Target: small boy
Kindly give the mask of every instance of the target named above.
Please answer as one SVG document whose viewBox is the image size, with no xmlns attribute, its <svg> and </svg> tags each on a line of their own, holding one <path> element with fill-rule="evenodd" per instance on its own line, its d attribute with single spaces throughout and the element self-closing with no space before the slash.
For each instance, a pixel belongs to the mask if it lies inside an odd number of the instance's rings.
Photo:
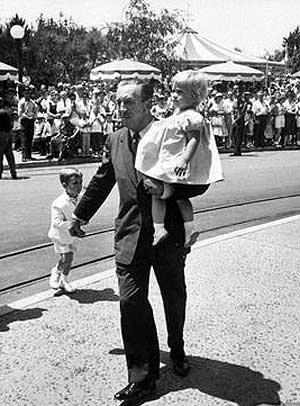
<svg viewBox="0 0 300 406">
<path fill-rule="evenodd" d="M 82 174 L 77 168 L 68 168 L 62 170 L 59 175 L 59 179 L 65 191 L 53 201 L 51 208 L 51 225 L 48 234 L 49 238 L 53 241 L 55 252 L 60 256 L 56 265 L 51 271 L 51 274 L 49 282 L 51 288 L 56 289 L 62 288 L 65 292 L 70 293 L 74 292 L 75 290 L 69 283 L 67 279 L 70 271 L 73 259 L 73 254 L 76 249 L 77 238 L 70 235 L 69 230 L 72 215 L 82 188 Z M 86 233 L 82 230 L 82 236 Z"/>
</svg>

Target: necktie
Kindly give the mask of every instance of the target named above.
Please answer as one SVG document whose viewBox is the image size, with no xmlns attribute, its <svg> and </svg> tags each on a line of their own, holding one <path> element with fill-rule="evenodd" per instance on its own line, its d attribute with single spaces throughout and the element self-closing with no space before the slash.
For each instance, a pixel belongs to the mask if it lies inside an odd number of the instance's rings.
<svg viewBox="0 0 300 406">
<path fill-rule="evenodd" d="M 140 134 L 137 132 L 136 132 L 132 135 L 131 142 L 131 148 L 134 156 L 136 155 L 138 143 L 140 139 Z"/>
</svg>

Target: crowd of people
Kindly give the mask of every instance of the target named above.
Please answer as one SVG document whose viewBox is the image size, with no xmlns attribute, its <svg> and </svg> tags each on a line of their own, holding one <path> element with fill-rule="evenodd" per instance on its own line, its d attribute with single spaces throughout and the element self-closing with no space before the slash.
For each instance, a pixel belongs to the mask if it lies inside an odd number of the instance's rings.
<svg viewBox="0 0 300 406">
<path fill-rule="evenodd" d="M 84 81 L 76 85 L 61 82 L 54 86 L 41 85 L 39 89 L 31 85 L 18 91 L 11 87 L 3 96 L 4 105 L 11 118 L 12 124 L 11 149 L 21 151 L 23 162 L 32 159 L 32 151 L 39 153 L 43 159 L 60 161 L 76 157 L 99 156 L 107 136 L 117 130 L 121 125 L 116 102 L 116 86 L 110 83 L 96 83 Z M 277 78 L 267 87 L 248 86 L 231 83 L 224 88 L 225 84 L 214 84 L 209 88 L 207 97 L 199 104 L 199 110 L 210 120 L 211 126 L 218 148 L 233 150 L 234 155 L 241 155 L 241 149 L 263 148 L 267 146 L 282 148 L 288 145 L 298 145 L 300 141 L 300 81 L 286 78 Z M 165 82 L 159 86 L 154 94 L 152 113 L 157 120 L 172 115 L 173 108 L 169 83 Z M 12 163 L 11 151 L 6 157 Z M 1 146 L 1 163 L 4 151 Z"/>
</svg>

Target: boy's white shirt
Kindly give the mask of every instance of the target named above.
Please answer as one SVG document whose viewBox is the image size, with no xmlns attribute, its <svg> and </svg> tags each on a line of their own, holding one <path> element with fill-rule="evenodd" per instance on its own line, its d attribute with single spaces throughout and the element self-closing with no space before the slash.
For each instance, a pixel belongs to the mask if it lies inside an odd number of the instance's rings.
<svg viewBox="0 0 300 406">
<path fill-rule="evenodd" d="M 54 200 L 51 206 L 51 223 L 50 228 L 48 233 L 48 237 L 55 243 L 62 244 L 72 244 L 77 238 L 71 236 L 68 230 L 71 225 L 72 215 L 79 197 L 75 199 L 72 198 L 64 191 L 61 195 Z"/>
</svg>

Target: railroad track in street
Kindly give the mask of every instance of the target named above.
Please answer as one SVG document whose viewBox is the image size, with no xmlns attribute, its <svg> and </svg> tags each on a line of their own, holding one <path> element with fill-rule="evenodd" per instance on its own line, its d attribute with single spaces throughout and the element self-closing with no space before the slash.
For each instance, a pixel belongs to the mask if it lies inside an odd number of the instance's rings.
<svg viewBox="0 0 300 406">
<path fill-rule="evenodd" d="M 220 212 L 233 209 L 253 206 L 265 203 L 270 203 L 287 199 L 299 198 L 300 194 L 288 194 L 290 195 L 278 196 L 274 196 L 258 199 L 233 203 L 233 204 L 222 205 L 194 210 L 195 217 L 208 213 Z M 2 261 L 17 257 L 22 258 L 25 254 L 37 253 L 52 248 L 53 244 L 51 242 L 37 245 L 6 253 L 0 255 L 0 266 Z M 241 221 L 234 221 L 227 225 L 221 225 L 210 227 L 200 231 L 200 238 L 213 232 L 215 232 L 233 227 L 244 226 L 251 223 L 266 220 L 269 216 L 257 216 Z M 0 289 L 0 294 L 5 293 L 31 285 L 49 278 L 50 274 L 47 271 L 40 276 L 18 282 Z M 74 269 L 101 262 L 106 260 L 113 259 L 115 253 L 111 252 L 104 255 L 86 260 L 72 266 L 72 269 Z M 98 237 L 101 235 L 107 236 L 114 232 L 114 228 L 107 228 L 105 229 L 97 230 L 93 232 L 87 233 L 84 239 L 88 239 Z"/>
</svg>

